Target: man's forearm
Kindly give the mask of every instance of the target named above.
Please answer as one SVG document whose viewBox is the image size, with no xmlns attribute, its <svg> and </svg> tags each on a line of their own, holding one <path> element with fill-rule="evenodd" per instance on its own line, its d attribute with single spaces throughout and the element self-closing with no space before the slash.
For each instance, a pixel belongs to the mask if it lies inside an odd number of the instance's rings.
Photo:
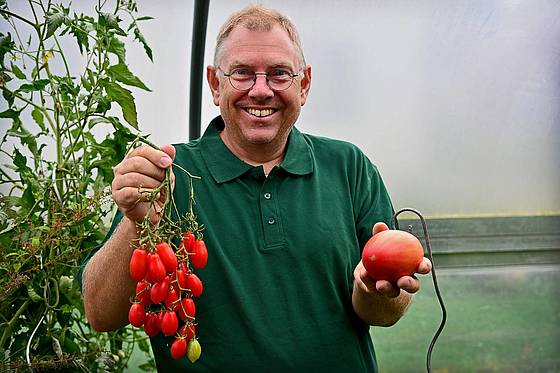
<svg viewBox="0 0 560 373">
<path fill-rule="evenodd" d="M 130 297 L 134 295 L 135 283 L 130 277 L 128 268 L 131 255 L 134 248 L 133 243 L 138 237 L 135 224 L 125 216 L 112 235 L 102 248 L 92 257 L 84 269 L 83 280 L 83 291 L 85 312 L 89 322 L 96 331 L 108 331 L 120 328 L 128 323 L 128 309 L 130 305 Z"/>
<path fill-rule="evenodd" d="M 412 301 L 413 295 L 402 290 L 397 297 L 391 298 L 385 296 L 379 293 L 371 292 L 367 292 L 362 289 L 355 283 L 353 288 L 352 299 L 353 308 L 357 315 L 367 324 L 375 326 L 390 326 L 394 324 L 401 318 Z"/>
</svg>

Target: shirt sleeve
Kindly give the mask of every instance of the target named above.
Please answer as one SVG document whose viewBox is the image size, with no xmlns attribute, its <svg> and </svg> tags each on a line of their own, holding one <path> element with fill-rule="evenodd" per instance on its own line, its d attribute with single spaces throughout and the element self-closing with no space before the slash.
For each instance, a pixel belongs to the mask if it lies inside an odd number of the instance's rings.
<svg viewBox="0 0 560 373">
<path fill-rule="evenodd" d="M 392 218 L 394 211 L 393 205 L 388 192 L 378 169 L 369 159 L 366 155 L 359 151 L 356 161 L 356 181 L 354 211 L 356 219 L 356 231 L 359 244 L 363 248 L 368 239 L 372 237 L 372 228 L 375 223 L 380 222 L 385 222 L 390 228 Z"/>
</svg>

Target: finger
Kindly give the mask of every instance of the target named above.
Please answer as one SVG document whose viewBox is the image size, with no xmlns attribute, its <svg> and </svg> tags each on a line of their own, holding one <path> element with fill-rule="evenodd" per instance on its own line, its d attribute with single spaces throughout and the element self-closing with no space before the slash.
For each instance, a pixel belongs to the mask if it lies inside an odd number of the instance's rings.
<svg viewBox="0 0 560 373">
<path fill-rule="evenodd" d="M 161 146 L 161 150 L 165 153 L 173 160 L 175 159 L 175 156 L 176 152 L 174 146 L 169 144 L 166 144 Z"/>
<path fill-rule="evenodd" d="M 380 232 L 387 230 L 389 230 L 389 228 L 386 223 L 382 222 L 378 222 L 373 226 L 372 230 L 372 234 L 374 235 Z"/>
<path fill-rule="evenodd" d="M 166 168 L 171 166 L 173 159 L 175 155 L 175 150 L 173 146 L 169 145 L 164 145 L 164 149 L 167 151 L 158 150 L 150 146 L 141 146 L 135 149 L 128 154 L 126 158 L 141 157 L 146 159 L 156 166 L 162 168 Z M 173 157 L 169 154 L 167 152 L 171 153 Z"/>
<path fill-rule="evenodd" d="M 354 278 L 356 283 L 363 291 L 368 293 L 375 289 L 375 284 L 373 280 L 369 277 L 361 260 L 356 267 L 354 271 Z"/>
<path fill-rule="evenodd" d="M 134 155 L 126 158 L 114 168 L 114 172 L 115 178 L 132 173 L 137 173 L 154 179 L 160 182 L 164 180 L 165 176 L 165 169 L 155 165 L 148 159 L 144 157 L 140 156 L 134 156 Z M 138 187 L 138 184 L 134 185 Z"/>
<path fill-rule="evenodd" d="M 400 288 L 397 287 L 392 284 L 388 281 L 384 280 L 378 280 L 375 284 L 376 290 L 383 295 L 391 298 L 396 297 L 400 294 Z"/>
<path fill-rule="evenodd" d="M 161 181 L 157 179 L 141 173 L 131 171 L 114 178 L 112 184 L 112 188 L 115 190 L 119 190 L 124 188 L 129 187 L 146 190 L 154 189 L 161 185 Z"/>
<path fill-rule="evenodd" d="M 424 257 L 420 263 L 416 272 L 422 274 L 427 274 L 431 271 L 432 267 L 432 263 L 431 262 L 428 258 Z"/>
<path fill-rule="evenodd" d="M 397 286 L 403 290 L 409 293 L 416 293 L 420 288 L 420 281 L 414 277 L 410 276 L 403 276 L 397 280 Z"/>
</svg>

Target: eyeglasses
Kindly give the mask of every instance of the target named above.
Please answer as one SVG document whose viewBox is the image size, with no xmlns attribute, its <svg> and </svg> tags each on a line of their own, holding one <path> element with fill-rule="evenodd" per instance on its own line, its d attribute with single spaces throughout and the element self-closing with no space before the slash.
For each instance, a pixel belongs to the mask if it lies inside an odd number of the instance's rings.
<svg viewBox="0 0 560 373">
<path fill-rule="evenodd" d="M 287 89 L 292 85 L 294 78 L 300 76 L 300 73 L 293 74 L 289 71 L 284 69 L 276 68 L 268 72 L 255 72 L 247 68 L 237 68 L 228 73 L 224 72 L 218 65 L 217 69 L 221 70 L 224 76 L 227 77 L 230 83 L 233 88 L 242 91 L 247 91 L 251 89 L 256 82 L 257 76 L 261 75 L 265 76 L 267 84 L 271 90 L 278 91 L 282 91 Z"/>
</svg>

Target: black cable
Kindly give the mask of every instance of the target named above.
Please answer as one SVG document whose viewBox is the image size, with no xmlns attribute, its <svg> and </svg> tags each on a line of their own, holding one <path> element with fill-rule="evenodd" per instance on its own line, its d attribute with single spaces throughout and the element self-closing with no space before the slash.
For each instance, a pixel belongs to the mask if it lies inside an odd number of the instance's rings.
<svg viewBox="0 0 560 373">
<path fill-rule="evenodd" d="M 436 342 L 444 327 L 447 317 L 447 313 L 441 293 L 438 286 L 436 272 L 431 249 L 426 222 L 421 213 L 415 209 L 407 208 L 403 208 L 394 214 L 393 219 L 393 225 L 395 229 L 399 229 L 398 225 L 397 216 L 403 212 L 411 212 L 417 215 L 421 221 L 424 233 L 424 240 L 426 244 L 427 255 L 432 264 L 432 270 L 431 270 L 434 287 L 442 312 L 442 318 L 441 323 L 431 341 L 427 353 L 426 364 L 427 372 L 431 373 L 431 360 L 432 352 Z"/>
</svg>

